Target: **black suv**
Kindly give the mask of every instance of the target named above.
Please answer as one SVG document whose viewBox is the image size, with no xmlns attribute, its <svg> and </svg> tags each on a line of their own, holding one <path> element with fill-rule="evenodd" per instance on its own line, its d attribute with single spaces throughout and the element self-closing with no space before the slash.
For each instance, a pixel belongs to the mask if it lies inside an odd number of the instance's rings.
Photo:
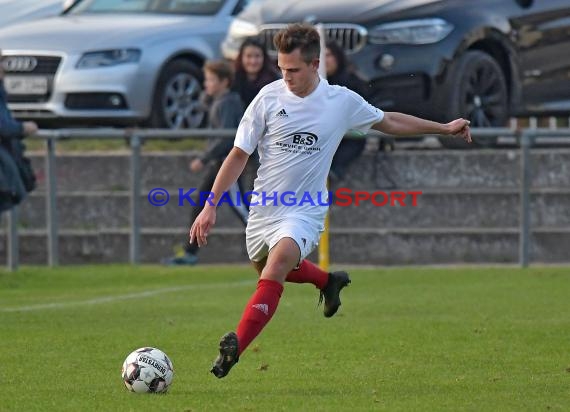
<svg viewBox="0 0 570 412">
<path fill-rule="evenodd" d="M 385 110 L 405 112 L 440 121 L 446 121 L 461 116 L 469 118 L 475 127 L 506 126 L 510 116 L 570 114 L 570 0 L 273 0 L 266 0 L 247 10 L 236 18 L 222 47 L 227 58 L 235 57 L 237 49 L 245 37 L 258 36 L 273 53 L 272 36 L 289 22 L 309 21 L 323 23 L 327 37 L 340 42 L 357 69 L 357 74 L 370 85 L 369 101 Z M 448 140 L 446 144 L 452 144 L 457 140 Z"/>
</svg>

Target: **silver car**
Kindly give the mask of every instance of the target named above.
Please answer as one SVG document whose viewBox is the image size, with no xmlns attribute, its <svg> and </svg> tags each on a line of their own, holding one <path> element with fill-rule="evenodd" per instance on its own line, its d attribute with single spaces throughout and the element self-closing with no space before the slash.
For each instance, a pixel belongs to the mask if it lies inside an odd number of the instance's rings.
<svg viewBox="0 0 570 412">
<path fill-rule="evenodd" d="M 129 125 L 142 123 L 151 127 L 182 128 L 198 127 L 203 119 L 197 100 L 202 88 L 201 67 L 206 59 L 220 58 L 220 45 L 234 16 L 252 0 L 80 0 L 61 16 L 11 26 L 0 31 L 0 41 L 9 107 L 17 118 L 34 120 L 42 124 L 53 123 L 59 126 L 92 123 L 103 125 Z"/>
<path fill-rule="evenodd" d="M 73 4 L 75 0 L 0 0 L 0 29 L 9 25 L 26 21 L 30 21 L 46 17 L 58 15 Z"/>
</svg>

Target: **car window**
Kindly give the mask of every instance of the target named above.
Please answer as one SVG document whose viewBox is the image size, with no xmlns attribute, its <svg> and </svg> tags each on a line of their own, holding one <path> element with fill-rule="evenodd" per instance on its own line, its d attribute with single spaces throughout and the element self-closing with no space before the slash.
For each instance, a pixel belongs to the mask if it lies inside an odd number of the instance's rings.
<svg viewBox="0 0 570 412">
<path fill-rule="evenodd" d="M 107 13 L 135 12 L 146 13 L 158 13 L 181 14 L 204 15 L 212 15 L 217 13 L 221 8 L 226 0 L 83 0 L 72 9 L 68 14 Z"/>
</svg>

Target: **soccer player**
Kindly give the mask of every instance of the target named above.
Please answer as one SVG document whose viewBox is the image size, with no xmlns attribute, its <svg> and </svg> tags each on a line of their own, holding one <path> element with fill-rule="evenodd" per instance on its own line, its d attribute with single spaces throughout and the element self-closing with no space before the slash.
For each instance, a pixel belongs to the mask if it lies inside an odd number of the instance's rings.
<svg viewBox="0 0 570 412">
<path fill-rule="evenodd" d="M 330 85 L 318 75 L 320 48 L 319 34 L 311 25 L 293 24 L 276 34 L 274 43 L 278 52 L 278 65 L 284 77 L 264 87 L 248 107 L 239 125 L 233 149 L 225 160 L 214 182 L 212 205 L 207 205 L 194 222 L 189 232 L 190 242 L 196 242 L 201 247 L 207 244 L 207 237 L 216 221 L 216 205 L 224 193 L 239 177 L 251 153 L 257 148 L 260 158 L 260 165 L 254 187 L 259 196 L 252 198 L 246 233 L 246 244 L 249 257 L 259 275 L 258 287 L 247 304 L 236 331 L 225 334 L 219 343 L 219 353 L 211 371 L 218 379 L 226 376 L 244 351 L 269 321 L 275 312 L 282 293 L 284 282 L 312 283 L 320 290 L 324 305 L 324 317 L 332 317 L 341 305 L 340 292 L 350 281 L 347 272 L 327 273 L 305 259 L 318 243 L 320 234 L 323 230 L 327 206 L 315 205 L 306 202 L 288 206 L 277 201 L 284 192 L 294 192 L 298 200 L 307 192 L 313 200 L 327 192 L 326 181 L 333 156 L 342 138 L 348 130 L 357 130 L 365 133 L 371 128 L 396 136 L 427 134 L 455 135 L 470 142 L 469 121 L 460 118 L 446 124 L 442 124 L 395 112 L 385 112 L 369 104 L 357 94 L 343 87 Z"/>
</svg>

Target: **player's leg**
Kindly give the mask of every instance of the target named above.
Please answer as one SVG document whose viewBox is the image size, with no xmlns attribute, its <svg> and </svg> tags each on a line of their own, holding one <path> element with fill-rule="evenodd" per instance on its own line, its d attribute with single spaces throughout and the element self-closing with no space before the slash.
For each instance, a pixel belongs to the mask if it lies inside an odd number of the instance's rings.
<svg viewBox="0 0 570 412">
<path fill-rule="evenodd" d="M 319 305 L 324 301 L 323 313 L 325 317 L 332 317 L 338 310 L 341 304 L 340 295 L 341 290 L 348 285 L 351 281 L 347 272 L 343 271 L 330 272 L 326 272 L 310 261 L 303 259 L 298 268 L 290 272 L 287 276 L 286 281 L 296 283 L 309 283 L 315 285 L 316 288 L 320 290 Z"/>
<path fill-rule="evenodd" d="M 313 263 L 306 259 L 303 259 L 297 268 L 288 273 L 285 280 L 286 282 L 302 284 L 313 284 L 317 289 L 322 290 L 326 289 L 327 285 L 331 276 L 335 277 L 337 272 L 326 272 Z M 258 274 L 260 277 L 266 263 L 267 257 L 257 262 L 253 261 L 252 263 Z"/>
<path fill-rule="evenodd" d="M 341 290 L 351 282 L 348 273 L 343 271 L 331 272 L 327 272 L 308 260 L 304 258 L 297 268 L 288 273 L 286 278 L 286 282 L 297 283 L 309 283 L 314 285 L 320 291 L 319 304 L 324 301 L 323 312 L 325 317 L 332 317 L 338 310 L 341 305 L 340 294 Z M 305 246 L 302 255 L 307 255 L 311 253 L 313 247 L 310 243 L 317 244 L 319 234 L 311 235 L 310 231 L 308 232 L 302 232 L 297 229 L 300 244 Z M 260 276 L 266 264 L 267 257 L 256 261 L 251 261 L 259 276 Z M 314 241 L 306 242 L 313 237 L 314 237 Z"/>
<path fill-rule="evenodd" d="M 310 283 L 316 286 L 320 291 L 319 305 L 324 300 L 323 312 L 325 317 L 332 317 L 338 310 L 341 304 L 340 295 L 341 290 L 351 282 L 347 272 L 341 271 L 328 273 L 309 261 L 305 259 L 318 245 L 320 238 L 322 228 L 322 224 L 317 221 L 294 218 L 282 223 L 280 227 L 281 234 L 291 236 L 298 243 L 301 253 L 301 261 L 298 267 L 287 275 L 286 281 L 297 283 Z"/>
<path fill-rule="evenodd" d="M 323 270 L 319 267 L 306 259 L 303 259 L 297 268 L 293 269 L 287 276 L 286 281 L 293 283 L 309 283 L 315 285 L 315 287 L 321 290 L 325 288 L 329 278 L 329 273 Z"/>
<path fill-rule="evenodd" d="M 230 332 L 222 336 L 219 345 L 219 351 L 220 353 L 215 361 L 211 372 L 215 374 L 218 378 L 224 377 L 235 363 L 239 360 L 238 347 L 238 335 L 234 332 Z M 258 261 L 251 260 L 251 262 L 260 277 L 267 260 L 267 256 Z"/>
<path fill-rule="evenodd" d="M 320 234 L 317 228 L 313 229 L 309 223 L 298 220 L 290 220 L 275 228 L 265 222 L 259 221 L 254 214 L 248 223 L 248 227 L 246 231 L 246 238 L 249 256 L 254 267 L 260 277 L 266 264 L 269 250 L 267 244 L 269 239 L 274 238 L 278 240 L 287 237 L 291 237 L 297 243 L 301 253 L 301 261 L 298 266 L 288 273 L 285 281 L 293 283 L 311 283 L 321 290 L 326 287 L 329 277 L 329 273 L 321 269 L 316 265 L 304 258 L 318 245 Z"/>
<path fill-rule="evenodd" d="M 294 240 L 290 238 L 283 238 L 270 250 L 266 263 L 263 269 L 255 292 L 250 299 L 246 306 L 243 314 L 237 328 L 237 333 L 239 345 L 238 355 L 242 353 L 270 320 L 275 312 L 280 298 L 283 291 L 283 284 L 288 273 L 298 264 L 300 256 L 300 251 L 298 246 Z"/>
<path fill-rule="evenodd" d="M 223 336 L 220 342 L 219 355 L 214 364 L 212 371 L 216 377 L 223 378 L 238 361 L 241 354 L 259 334 L 272 317 L 276 310 L 283 290 L 283 283 L 289 272 L 298 265 L 300 257 L 300 248 L 292 238 L 281 238 L 270 251 L 258 282 L 257 288 L 247 304 L 237 328 L 237 333 L 231 332 Z"/>
</svg>

